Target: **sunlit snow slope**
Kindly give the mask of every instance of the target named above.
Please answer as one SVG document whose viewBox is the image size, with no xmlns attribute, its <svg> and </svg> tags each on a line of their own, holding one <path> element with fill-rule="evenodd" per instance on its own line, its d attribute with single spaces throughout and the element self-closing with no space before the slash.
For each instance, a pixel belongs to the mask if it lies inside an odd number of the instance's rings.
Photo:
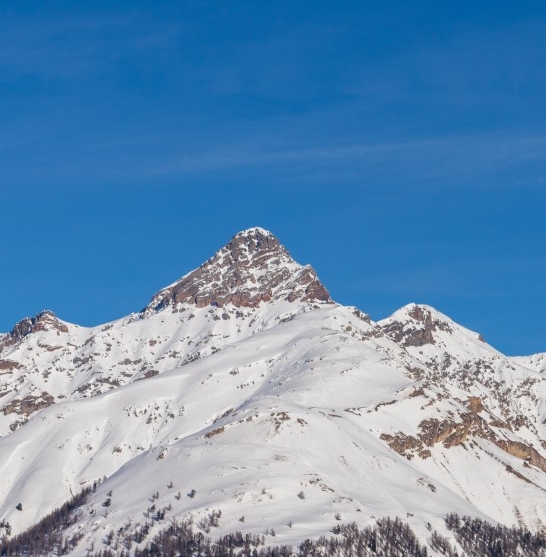
<svg viewBox="0 0 546 557">
<path fill-rule="evenodd" d="M 311 267 L 298 265 L 274 236 L 261 228 L 241 232 L 202 266 L 154 295 L 150 304 L 140 312 L 97 328 L 84 328 L 61 321 L 49 311 L 24 320 L 0 338 L 0 522 L 9 522 L 14 534 L 31 525 L 95 480 L 105 479 L 90 498 L 82 521 L 74 527 L 85 533 L 74 553 L 83 556 L 90 547 L 99 548 L 108 532 L 135 530 L 159 509 L 166 515 L 152 526 L 159 532 L 165 520 L 193 515 L 196 523 L 213 509 L 223 511 L 214 535 L 237 530 L 261 534 L 274 529 L 276 543 L 293 543 L 326 533 L 338 521 L 366 524 L 383 515 L 402 517 L 426 540 L 429 525 L 441 531 L 445 514 L 455 512 L 537 529 L 546 525 L 546 407 L 546 383 L 540 358 L 506 358 L 479 337 L 428 306 L 409 305 L 382 322 L 374 323 L 359 310 L 334 303 Z"/>
</svg>

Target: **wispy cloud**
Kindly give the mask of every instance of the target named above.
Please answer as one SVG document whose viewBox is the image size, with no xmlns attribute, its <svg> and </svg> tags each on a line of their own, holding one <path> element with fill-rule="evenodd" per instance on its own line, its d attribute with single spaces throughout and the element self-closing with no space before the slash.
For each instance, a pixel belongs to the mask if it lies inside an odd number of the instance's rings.
<svg viewBox="0 0 546 557">
<path fill-rule="evenodd" d="M 103 74 L 108 67 L 132 53 L 145 50 L 148 56 L 155 51 L 168 48 L 183 27 L 179 22 L 164 22 L 160 28 L 150 26 L 142 13 L 127 10 L 124 14 L 113 10 L 100 13 L 43 13 L 19 15 L 4 14 L 0 21 L 0 63 L 5 81 L 27 75 L 49 80 L 72 78 L 79 76 L 88 79 L 95 78 L 97 74 Z"/>
<path fill-rule="evenodd" d="M 518 169 L 522 171 L 522 180 L 510 182 L 498 181 L 496 185 L 504 187 L 511 185 L 515 187 L 539 185 L 546 169 L 546 135 L 498 135 L 494 133 L 484 133 L 414 140 L 345 145 L 326 145 L 322 147 L 294 147 L 284 148 L 258 141 L 249 141 L 227 147 L 205 148 L 189 152 L 166 152 L 161 155 L 150 158 L 130 168 L 118 169 L 121 174 L 155 176 L 194 176 L 199 174 L 253 167 L 277 167 L 299 172 L 316 169 L 324 181 L 330 181 L 341 175 L 346 177 L 361 178 L 372 176 L 387 179 L 389 174 L 398 179 L 404 175 L 413 185 L 467 183 L 476 186 L 480 185 L 479 180 L 502 175 Z M 541 167 L 534 175 L 525 169 Z M 488 179 L 482 185 L 495 185 Z"/>
<path fill-rule="evenodd" d="M 0 19 L 0 59 L 7 110 L 0 136 L 0 164 L 21 180 L 47 175 L 50 180 L 132 180 L 157 184 L 163 180 L 230 177 L 246 174 L 248 179 L 274 179 L 292 183 L 397 184 L 401 187 L 529 187 L 544 186 L 546 171 L 546 133 L 540 125 L 519 126 L 501 118 L 458 125 L 457 116 L 468 118 L 467 107 L 492 107 L 499 114 L 506 83 L 511 84 L 508 112 L 514 121 L 514 105 L 519 104 L 518 86 L 534 85 L 543 105 L 544 74 L 538 54 L 542 39 L 540 24 L 456 35 L 451 39 L 426 38 L 406 46 L 402 39 L 392 53 L 385 48 L 375 57 L 369 54 L 360 25 L 350 21 L 350 16 L 332 21 L 302 22 L 267 27 L 259 17 L 256 31 L 231 16 L 236 32 L 220 18 L 168 17 L 159 10 L 152 21 L 136 9 L 124 11 L 6 16 Z M 218 33 L 213 40 L 206 34 L 217 25 Z M 511 49 L 527 55 L 522 64 Z M 384 36 L 375 46 L 383 46 Z"/>
</svg>

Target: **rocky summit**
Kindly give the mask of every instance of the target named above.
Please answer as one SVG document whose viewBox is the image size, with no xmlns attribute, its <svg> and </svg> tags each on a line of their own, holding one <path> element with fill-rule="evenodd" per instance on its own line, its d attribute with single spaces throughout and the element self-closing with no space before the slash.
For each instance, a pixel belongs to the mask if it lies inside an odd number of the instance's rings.
<svg viewBox="0 0 546 557">
<path fill-rule="evenodd" d="M 290 256 L 286 249 L 272 233 L 260 228 L 252 228 L 237 234 L 217 253 L 197 269 L 186 275 L 169 287 L 160 291 L 152 300 L 147 309 L 159 310 L 168 305 L 174 308 L 179 304 L 189 303 L 201 308 L 212 304 L 221 307 L 228 304 L 238 307 L 255 307 L 264 302 L 285 300 L 290 301 L 330 302 L 330 294 L 318 279 L 312 267 L 299 265 Z"/>
<path fill-rule="evenodd" d="M 30 334 L 38 331 L 53 330 L 60 332 L 68 332 L 67 327 L 55 315 L 52 311 L 45 310 L 31 318 L 28 317 L 20 321 L 15 325 L 10 333 L 0 336 L 0 348 L 19 343 L 25 337 Z"/>
<path fill-rule="evenodd" d="M 360 309 L 335 303 L 311 267 L 296 263 L 276 237 L 259 227 L 240 232 L 205 263 L 154 295 L 146 309 L 91 329 L 64 322 L 49 311 L 23 320 L 0 338 L 0 551 L 6 555 L 143 556 L 201 554 L 311 555 L 412 556 L 545 555 L 546 501 L 546 381 L 543 354 L 511 359 L 492 347 L 477 333 L 463 327 L 428 305 L 409 304 L 382 321 L 374 322 Z"/>
</svg>

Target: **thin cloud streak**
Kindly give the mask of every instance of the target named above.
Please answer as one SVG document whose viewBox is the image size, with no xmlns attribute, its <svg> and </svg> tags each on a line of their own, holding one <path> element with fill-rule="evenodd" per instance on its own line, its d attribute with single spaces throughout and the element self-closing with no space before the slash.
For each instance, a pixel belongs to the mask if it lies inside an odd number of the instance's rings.
<svg viewBox="0 0 546 557">
<path fill-rule="evenodd" d="M 495 134 L 474 135 L 366 144 L 359 144 L 337 147 L 275 149 L 253 142 L 243 143 L 235 147 L 177 155 L 173 154 L 155 158 L 148 163 L 127 169 L 119 169 L 113 172 L 120 175 L 157 176 L 186 176 L 245 167 L 289 165 L 300 166 L 314 165 L 326 172 L 325 179 L 332 179 L 329 168 L 335 176 L 338 165 L 357 173 L 377 169 L 390 172 L 391 165 L 399 165 L 399 171 L 409 172 L 416 177 L 431 180 L 476 178 L 495 175 L 525 165 L 546 163 L 546 136 L 499 137 Z"/>
<path fill-rule="evenodd" d="M 113 12 L 107 16 L 79 15 L 56 15 L 47 19 L 27 17 L 5 17 L 0 27 L 0 66 L 3 70 L 5 79 L 17 79 L 28 74 L 49 81 L 59 78 L 73 78 L 78 74 L 87 79 L 92 75 L 104 73 L 106 68 L 131 52 L 162 50 L 169 47 L 184 28 L 180 23 L 171 23 L 164 26 L 160 32 L 149 28 L 142 14 L 129 12 L 123 15 Z M 68 41 L 72 44 L 70 49 L 65 48 Z"/>
</svg>

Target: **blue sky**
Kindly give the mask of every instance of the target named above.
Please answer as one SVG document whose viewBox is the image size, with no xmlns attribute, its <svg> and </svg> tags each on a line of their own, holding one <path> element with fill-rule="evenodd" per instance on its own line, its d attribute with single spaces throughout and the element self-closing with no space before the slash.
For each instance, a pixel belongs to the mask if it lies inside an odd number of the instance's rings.
<svg viewBox="0 0 546 557">
<path fill-rule="evenodd" d="M 143 308 L 154 292 L 200 264 L 240 229 L 258 225 L 273 231 L 301 263 L 311 263 L 338 302 L 357 306 L 379 320 L 410 301 L 431 304 L 469 328 L 480 331 L 490 343 L 509 355 L 546 351 L 546 263 L 543 246 L 546 235 L 546 9 L 545 2 L 358 2 L 299 1 L 245 2 L 238 1 L 128 2 L 2 2 L 0 9 L 0 225 L 3 264 L 0 276 L 0 331 L 9 331 L 18 319 L 49 307 L 67 321 L 92 326 Z"/>
</svg>

